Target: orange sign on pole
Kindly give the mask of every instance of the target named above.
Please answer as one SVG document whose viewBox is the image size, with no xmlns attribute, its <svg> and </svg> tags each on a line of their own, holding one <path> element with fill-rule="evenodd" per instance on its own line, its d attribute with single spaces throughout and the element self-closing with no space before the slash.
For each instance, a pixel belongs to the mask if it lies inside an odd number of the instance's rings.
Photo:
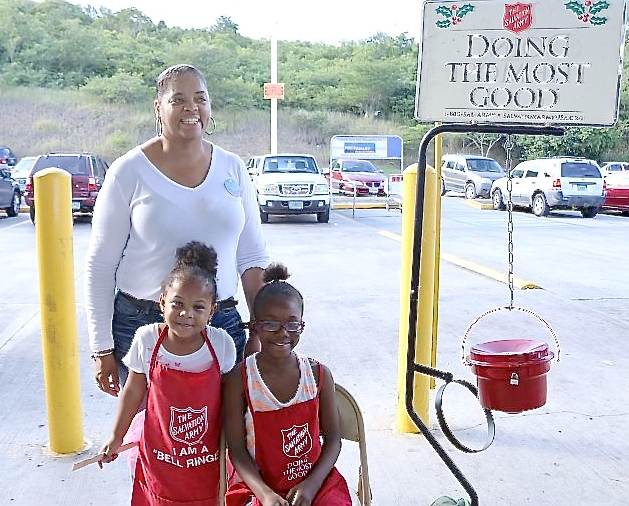
<svg viewBox="0 0 629 506">
<path fill-rule="evenodd" d="M 264 99 L 284 99 L 284 83 L 264 83 Z"/>
</svg>

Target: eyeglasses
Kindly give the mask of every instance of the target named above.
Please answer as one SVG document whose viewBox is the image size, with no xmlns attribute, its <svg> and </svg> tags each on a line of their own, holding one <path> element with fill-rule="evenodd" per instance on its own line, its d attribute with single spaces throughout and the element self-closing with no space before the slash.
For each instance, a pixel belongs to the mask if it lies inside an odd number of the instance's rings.
<svg viewBox="0 0 629 506">
<path fill-rule="evenodd" d="M 303 332 L 305 326 L 305 322 L 301 321 L 289 321 L 284 323 L 277 321 L 272 321 L 254 320 L 256 324 L 260 326 L 261 330 L 268 332 L 277 332 L 281 329 L 291 333 L 297 333 L 299 334 Z"/>
</svg>

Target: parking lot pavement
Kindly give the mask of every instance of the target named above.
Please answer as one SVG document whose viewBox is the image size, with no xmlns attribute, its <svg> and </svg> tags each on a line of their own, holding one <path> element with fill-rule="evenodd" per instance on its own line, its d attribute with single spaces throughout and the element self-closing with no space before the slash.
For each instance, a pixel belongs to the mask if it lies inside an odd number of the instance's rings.
<svg viewBox="0 0 629 506">
<path fill-rule="evenodd" d="M 336 380 L 355 395 L 365 418 L 369 467 L 374 505 L 428 505 L 439 496 L 465 497 L 463 489 L 421 435 L 398 432 L 395 424 L 397 401 L 398 323 L 408 312 L 406 304 L 400 304 L 400 243 L 336 212 L 330 226 L 283 220 L 266 227 L 273 260 L 285 261 L 293 274 L 291 280 L 304 295 L 306 328 L 297 350 L 328 364 Z M 559 336 L 562 358 L 548 373 L 548 401 L 542 408 L 518 414 L 495 412 L 496 434 L 493 444 L 482 453 L 466 454 L 454 449 L 438 428 L 432 407 L 429 424 L 435 436 L 477 492 L 480 505 L 622 505 L 629 496 L 629 472 L 625 462 L 629 449 L 629 391 L 626 378 L 629 362 L 626 346 L 629 322 L 606 313 L 584 300 L 572 300 L 545 290 L 525 290 L 517 293 L 517 303 L 544 317 Z M 117 402 L 97 390 L 92 381 L 83 308 L 81 265 L 86 237 L 76 238 L 75 253 L 83 431 L 86 447 L 82 453 L 63 457 L 47 451 L 48 432 L 42 367 L 40 311 L 35 278 L 30 278 L 19 295 L 0 304 L 0 371 L 1 389 L 0 436 L 0 505 L 127 505 L 131 485 L 123 458 L 101 470 L 95 465 L 71 473 L 71 464 L 96 452 L 110 429 Z M 504 284 L 444 261 L 440 270 L 439 319 L 437 367 L 474 383 L 472 372 L 461 364 L 462 337 L 475 318 L 487 309 L 506 305 Z M 446 405 L 447 421 L 459 438 L 478 442 L 485 434 L 474 399 L 456 397 Z M 497 317 L 476 328 L 468 344 L 509 336 L 548 340 L 546 328 L 529 320 L 506 322 Z M 357 475 L 356 447 L 346 442 L 338 466 L 353 485 Z"/>
</svg>

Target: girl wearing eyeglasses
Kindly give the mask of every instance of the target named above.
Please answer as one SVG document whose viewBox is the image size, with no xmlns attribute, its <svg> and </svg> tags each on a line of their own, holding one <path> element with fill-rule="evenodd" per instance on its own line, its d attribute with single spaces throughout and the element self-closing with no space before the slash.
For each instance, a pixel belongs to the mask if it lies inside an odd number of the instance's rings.
<svg viewBox="0 0 629 506">
<path fill-rule="evenodd" d="M 255 297 L 253 305 L 255 317 L 249 324 L 260 339 L 261 351 L 247 357 L 245 362 L 234 368 L 224 379 L 224 427 L 231 461 L 237 474 L 232 479 L 226 497 L 226 506 L 309 506 L 351 506 L 351 499 L 346 482 L 335 467 L 341 446 L 340 427 L 335 397 L 335 384 L 330 370 L 322 364 L 294 351 L 305 326 L 303 319 L 303 298 L 299 291 L 285 280 L 290 276 L 285 266 L 276 263 L 269 266 L 264 272 L 264 284 Z"/>
</svg>

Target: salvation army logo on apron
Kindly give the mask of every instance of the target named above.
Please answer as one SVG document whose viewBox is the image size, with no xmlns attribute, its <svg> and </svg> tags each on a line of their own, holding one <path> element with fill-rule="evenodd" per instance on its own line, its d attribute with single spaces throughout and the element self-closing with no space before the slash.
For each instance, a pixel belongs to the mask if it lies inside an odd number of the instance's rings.
<svg viewBox="0 0 629 506">
<path fill-rule="evenodd" d="M 169 429 L 170 435 L 173 440 L 190 445 L 198 444 L 206 433 L 208 429 L 207 406 L 199 410 L 195 410 L 190 407 L 182 409 L 171 406 L 170 411 L 171 416 Z"/>
<path fill-rule="evenodd" d="M 286 456 L 293 458 L 298 458 L 303 456 L 309 452 L 312 448 L 313 442 L 309 430 L 308 423 L 301 425 L 294 425 L 289 429 L 281 429 L 282 437 L 283 451 Z"/>
</svg>

